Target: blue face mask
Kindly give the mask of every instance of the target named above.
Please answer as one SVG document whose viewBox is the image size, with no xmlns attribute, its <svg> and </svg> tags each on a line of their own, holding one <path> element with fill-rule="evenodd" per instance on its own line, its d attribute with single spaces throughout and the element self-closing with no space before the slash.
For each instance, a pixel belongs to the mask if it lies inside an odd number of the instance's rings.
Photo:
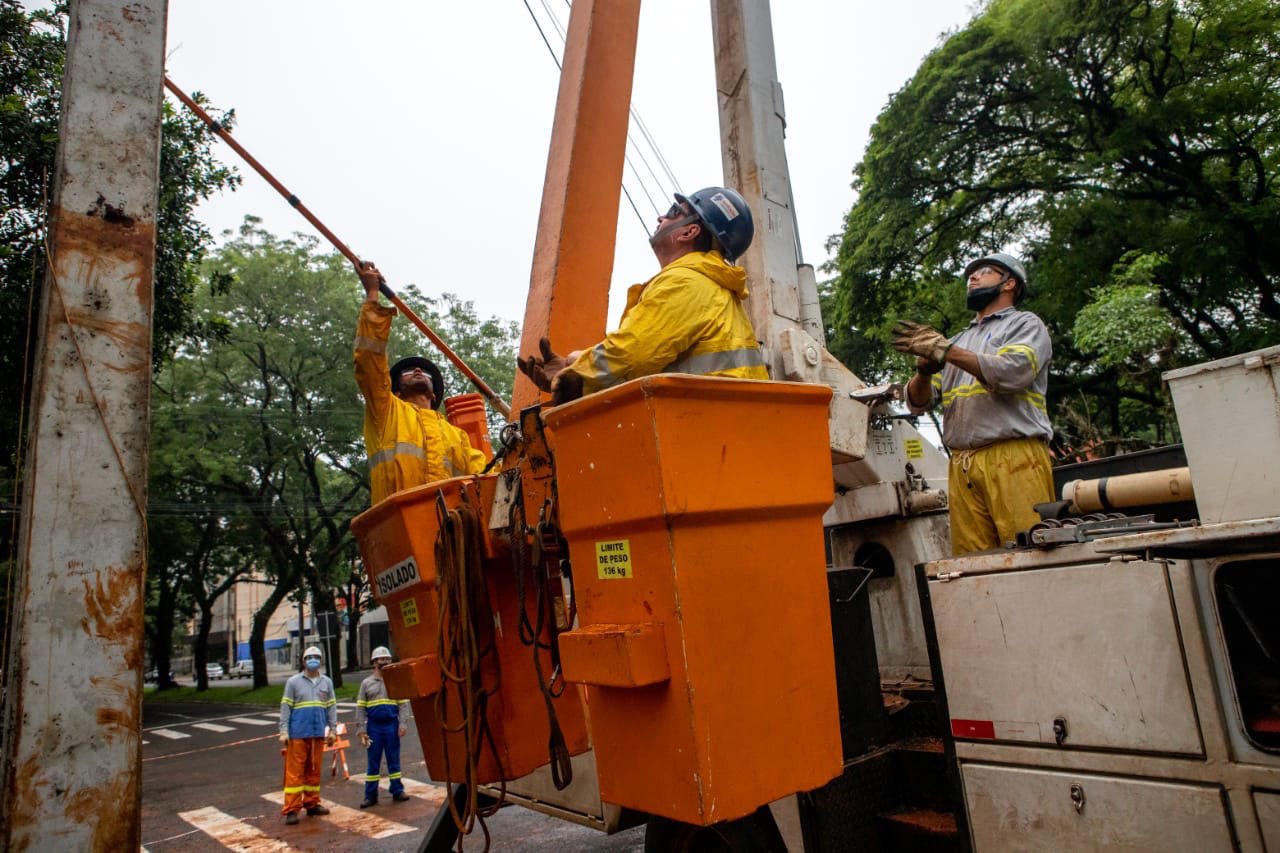
<svg viewBox="0 0 1280 853">
<path fill-rule="evenodd" d="M 318 658 L 313 657 L 305 659 L 305 665 L 308 670 L 319 670 L 322 661 Z"/>
</svg>

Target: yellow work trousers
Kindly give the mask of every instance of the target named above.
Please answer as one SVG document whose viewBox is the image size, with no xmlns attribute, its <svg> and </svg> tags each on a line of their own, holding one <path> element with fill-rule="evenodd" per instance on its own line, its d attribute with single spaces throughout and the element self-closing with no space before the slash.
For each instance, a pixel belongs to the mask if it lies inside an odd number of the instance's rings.
<svg viewBox="0 0 1280 853">
<path fill-rule="evenodd" d="M 1037 438 L 1020 438 L 1003 441 L 974 450 L 953 451 L 949 471 L 949 493 L 951 541 L 954 556 L 981 550 L 998 548 L 1041 519 L 1032 506 L 1053 500 L 1053 484 L 1050 458 L 1045 443 Z"/>
</svg>

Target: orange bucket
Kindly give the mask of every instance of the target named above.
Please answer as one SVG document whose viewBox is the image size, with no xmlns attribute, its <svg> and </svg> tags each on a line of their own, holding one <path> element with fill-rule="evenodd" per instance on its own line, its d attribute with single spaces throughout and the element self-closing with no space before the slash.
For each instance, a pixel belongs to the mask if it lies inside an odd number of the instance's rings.
<svg viewBox="0 0 1280 853">
<path fill-rule="evenodd" d="M 399 661 L 383 669 L 390 698 L 410 700 L 429 773 L 436 781 L 463 782 L 466 764 L 465 739 L 459 731 L 444 735 L 443 728 L 458 729 L 463 711 L 453 689 L 442 721 L 437 712 L 437 697 L 443 682 L 438 654 L 440 590 L 434 550 L 439 530 L 437 495 L 443 492 L 447 508 L 456 508 L 465 503 L 477 511 L 482 524 L 481 565 L 490 612 L 474 614 L 478 632 L 484 643 L 492 642 L 495 653 L 481 657 L 480 683 L 490 694 L 485 715 L 493 743 L 485 736 L 477 763 L 477 780 L 481 785 L 524 776 L 548 762 L 549 721 L 532 660 L 533 650 L 518 637 L 519 604 L 509 546 L 486 529 L 497 476 L 453 478 L 397 492 L 351 521 L 375 600 L 386 608 Z M 577 690 L 567 690 L 553 703 L 571 755 L 589 748 L 585 720 Z M 548 652 L 542 651 L 544 672 L 552 672 Z"/>
<path fill-rule="evenodd" d="M 822 518 L 833 498 L 827 419 L 831 389 L 813 385 L 660 374 L 632 381 L 551 410 L 543 416 L 555 439 L 560 525 L 570 547 L 580 627 L 559 638 L 565 678 L 586 685 L 602 800 L 700 826 L 744 816 L 781 797 L 820 786 L 841 773 L 842 760 Z"/>
</svg>

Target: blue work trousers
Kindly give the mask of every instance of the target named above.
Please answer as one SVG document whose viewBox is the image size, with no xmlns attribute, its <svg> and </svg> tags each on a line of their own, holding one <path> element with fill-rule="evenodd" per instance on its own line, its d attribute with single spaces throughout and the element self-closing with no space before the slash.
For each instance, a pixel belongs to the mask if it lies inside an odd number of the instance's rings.
<svg viewBox="0 0 1280 853">
<path fill-rule="evenodd" d="M 369 720 L 367 729 L 371 742 L 367 752 L 368 763 L 366 777 L 365 800 L 377 800 L 382 757 L 385 753 L 389 778 L 390 793 L 394 796 L 405 789 L 401 778 L 400 757 L 400 741 L 398 733 L 399 721 L 394 720 L 383 722 Z"/>
</svg>

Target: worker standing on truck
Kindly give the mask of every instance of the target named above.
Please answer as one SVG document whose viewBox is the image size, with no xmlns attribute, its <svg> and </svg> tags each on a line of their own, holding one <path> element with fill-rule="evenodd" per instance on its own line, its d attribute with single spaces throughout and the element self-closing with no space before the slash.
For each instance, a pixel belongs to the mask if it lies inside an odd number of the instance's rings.
<svg viewBox="0 0 1280 853">
<path fill-rule="evenodd" d="M 942 440 L 951 454 L 949 477 L 950 528 L 954 555 L 998 547 L 1040 520 L 1033 505 L 1053 500 L 1053 480 L 1047 444 L 1053 435 L 1045 400 L 1052 348 L 1048 329 L 1035 314 L 1015 308 L 1029 293 L 1025 268 L 1017 258 L 1001 252 L 974 259 L 965 269 L 968 308 L 977 312 L 966 330 L 950 339 L 928 326 L 904 321 L 894 328 L 893 348 L 916 356 L 916 373 L 907 385 L 907 402 L 912 413 L 919 414 L 941 401 L 943 412 Z"/>
<path fill-rule="evenodd" d="M 310 646 L 303 653 L 304 669 L 286 681 L 281 703 L 278 740 L 286 747 L 283 812 L 287 824 L 298 824 L 298 811 L 304 808 L 309 816 L 328 815 L 330 810 L 321 805 L 319 796 L 324 746 L 333 743 L 337 727 L 335 690 L 331 680 L 319 671 L 324 657 L 318 647 Z"/>
<path fill-rule="evenodd" d="M 676 194 L 673 206 L 659 218 L 650 244 L 662 270 L 647 282 L 630 287 L 619 328 L 593 347 L 561 357 L 552 350 L 549 339 L 540 340 L 540 352 L 518 360 L 519 368 L 543 391 L 551 392 L 553 405 L 639 377 L 665 372 L 759 379 L 769 379 L 744 303 L 747 295 L 745 270 L 731 263 L 749 247 L 754 233 L 752 214 L 742 197 L 733 188 L 709 187 L 688 195 Z"/>
<path fill-rule="evenodd" d="M 479 473 L 487 464 L 483 452 L 472 448 L 466 432 L 452 425 L 437 411 L 444 394 L 443 376 L 436 364 L 420 356 L 405 357 L 389 368 L 386 349 L 396 308 L 379 304 L 379 286 L 386 282 L 373 264 L 366 261 L 359 272 L 366 294 L 358 319 L 354 349 L 355 377 L 365 403 L 364 435 L 369 464 L 372 501 L 375 505 L 394 492 L 456 476 Z"/>
<path fill-rule="evenodd" d="M 367 765 L 365 795 L 360 807 L 367 808 L 377 804 L 381 762 L 385 753 L 388 772 L 390 794 L 395 802 L 405 801 L 410 798 L 404 791 L 400 763 L 400 740 L 407 730 L 400 713 L 407 712 L 408 700 L 394 700 L 389 698 L 382 674 L 383 667 L 392 661 L 391 653 L 386 646 L 374 648 L 371 657 L 375 672 L 362 681 L 357 696 L 356 719 L 360 742 L 367 750 Z"/>
</svg>

